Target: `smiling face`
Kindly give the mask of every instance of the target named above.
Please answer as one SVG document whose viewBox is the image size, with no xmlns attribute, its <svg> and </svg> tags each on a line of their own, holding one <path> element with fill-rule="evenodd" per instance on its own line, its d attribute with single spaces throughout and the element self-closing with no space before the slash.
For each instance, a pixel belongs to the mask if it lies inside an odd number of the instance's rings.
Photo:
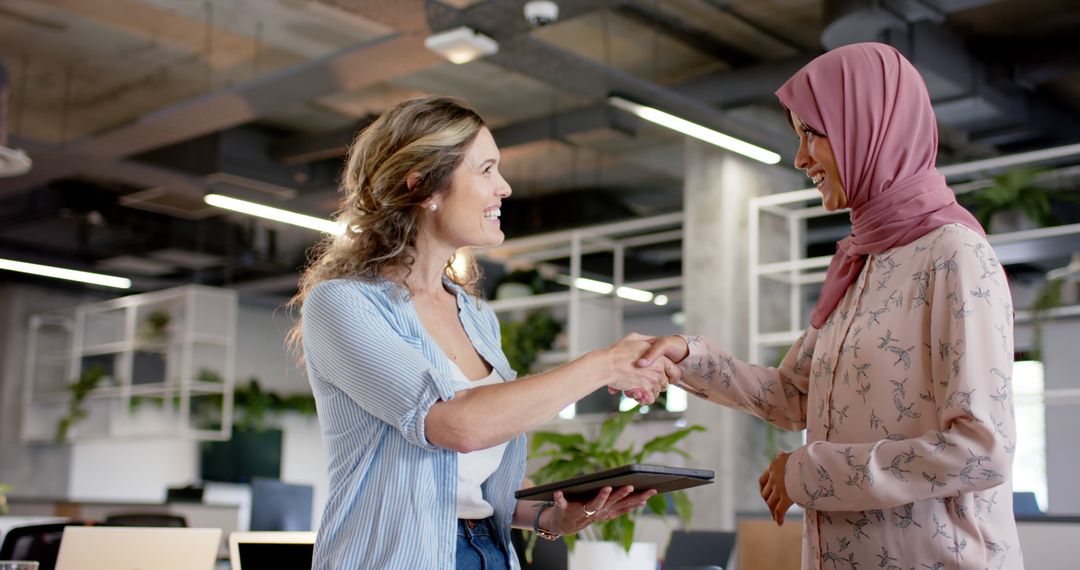
<svg viewBox="0 0 1080 570">
<path fill-rule="evenodd" d="M 803 123 L 794 112 L 790 112 L 792 125 L 799 138 L 799 146 L 794 163 L 796 168 L 803 171 L 811 178 L 821 194 L 823 207 L 829 211 L 835 211 L 847 207 L 847 199 L 832 149 L 826 136 Z"/>
<path fill-rule="evenodd" d="M 510 186 L 498 171 L 500 155 L 492 135 L 487 128 L 481 128 L 467 149 L 461 163 L 454 172 L 450 188 L 431 198 L 429 202 L 437 205 L 437 211 L 427 210 L 433 235 L 439 240 L 454 248 L 495 246 L 503 243 L 504 235 L 500 227 L 501 201 L 512 193 Z"/>
</svg>

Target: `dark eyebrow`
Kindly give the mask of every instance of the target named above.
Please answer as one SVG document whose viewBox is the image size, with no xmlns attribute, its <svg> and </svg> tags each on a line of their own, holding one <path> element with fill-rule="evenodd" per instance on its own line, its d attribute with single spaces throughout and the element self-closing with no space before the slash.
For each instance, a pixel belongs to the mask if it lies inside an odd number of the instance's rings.
<svg viewBox="0 0 1080 570">
<path fill-rule="evenodd" d="M 497 161 L 498 160 L 493 158 L 489 158 L 485 160 L 479 165 L 480 170 L 486 168 L 490 163 L 490 165 L 494 165 Z"/>
</svg>

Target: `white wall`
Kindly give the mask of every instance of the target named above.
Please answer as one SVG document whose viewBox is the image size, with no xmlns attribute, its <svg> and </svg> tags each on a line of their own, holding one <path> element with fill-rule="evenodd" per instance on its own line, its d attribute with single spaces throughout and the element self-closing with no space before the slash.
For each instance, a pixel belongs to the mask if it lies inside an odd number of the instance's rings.
<svg viewBox="0 0 1080 570">
<path fill-rule="evenodd" d="M 112 501 L 157 502 L 164 501 L 167 487 L 191 484 L 198 476 L 198 443 L 175 439 L 139 439 L 124 441 L 84 441 L 71 445 L 71 471 L 67 497 L 77 501 Z"/>
<path fill-rule="evenodd" d="M 241 302 L 238 308 L 236 350 L 236 377 L 237 385 L 245 384 L 251 376 L 257 377 L 262 388 L 282 393 L 310 392 L 305 371 L 297 363 L 285 346 L 285 338 L 294 321 L 284 309 L 275 310 L 266 306 L 250 305 Z"/>
</svg>

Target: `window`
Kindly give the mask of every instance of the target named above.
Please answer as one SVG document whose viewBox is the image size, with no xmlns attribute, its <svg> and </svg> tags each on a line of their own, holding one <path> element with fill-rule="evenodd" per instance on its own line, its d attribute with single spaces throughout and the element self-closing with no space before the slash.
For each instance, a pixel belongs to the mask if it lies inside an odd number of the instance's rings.
<svg viewBox="0 0 1080 570">
<path fill-rule="evenodd" d="M 1048 508 L 1046 465 L 1046 454 L 1044 386 L 1044 372 L 1043 363 L 1039 361 L 1018 359 L 1014 365 L 1012 378 L 1013 386 L 1017 437 L 1013 471 L 1013 479 L 1014 491 L 1033 491 L 1043 512 Z"/>
</svg>

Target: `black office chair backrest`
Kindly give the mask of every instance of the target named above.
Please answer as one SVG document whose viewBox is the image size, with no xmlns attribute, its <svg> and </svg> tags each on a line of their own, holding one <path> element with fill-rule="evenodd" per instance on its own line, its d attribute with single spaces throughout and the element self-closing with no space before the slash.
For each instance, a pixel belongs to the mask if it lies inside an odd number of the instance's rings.
<svg viewBox="0 0 1080 570">
<path fill-rule="evenodd" d="M 185 517 L 178 515 L 162 513 L 119 513 L 107 515 L 103 522 L 103 526 L 148 527 L 188 527 L 187 522 Z"/>
<path fill-rule="evenodd" d="M 68 526 L 85 524 L 75 521 L 68 522 L 28 525 L 12 527 L 6 534 L 3 543 L 0 547 L 0 560 L 30 560 L 39 562 L 39 570 L 54 570 L 58 556 L 64 528 Z"/>
<path fill-rule="evenodd" d="M 735 532 L 699 531 L 673 531 L 664 558 L 664 569 L 671 569 L 685 567 L 708 567 L 712 566 L 727 567 L 735 544 Z"/>
</svg>

